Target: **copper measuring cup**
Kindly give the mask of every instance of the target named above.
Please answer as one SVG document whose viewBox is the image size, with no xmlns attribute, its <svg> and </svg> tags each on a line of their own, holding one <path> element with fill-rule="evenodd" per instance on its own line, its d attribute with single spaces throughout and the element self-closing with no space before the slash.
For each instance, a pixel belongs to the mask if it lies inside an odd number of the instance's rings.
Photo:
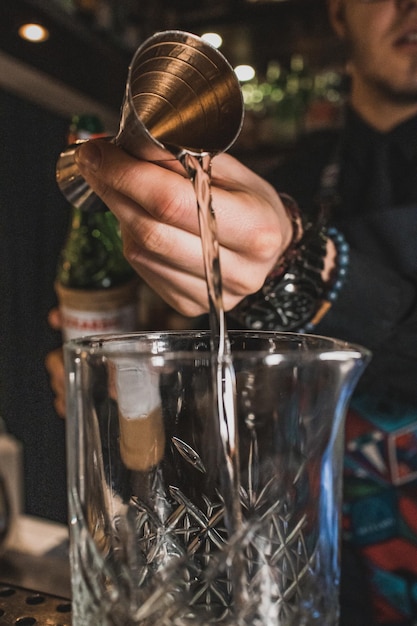
<svg viewBox="0 0 417 626">
<path fill-rule="evenodd" d="M 235 141 L 241 129 L 243 121 L 243 99 L 238 79 L 231 65 L 219 51 L 198 36 L 186 32 L 174 30 L 157 33 L 145 41 L 137 50 L 130 64 L 118 133 L 111 140 L 136 158 L 158 162 L 179 159 L 184 152 L 196 154 L 209 153 L 213 155 L 227 150 Z M 61 154 L 58 160 L 56 174 L 59 187 L 70 203 L 82 209 L 91 211 L 103 209 L 103 204 L 83 179 L 74 160 L 74 154 L 79 144 L 74 144 Z"/>
</svg>

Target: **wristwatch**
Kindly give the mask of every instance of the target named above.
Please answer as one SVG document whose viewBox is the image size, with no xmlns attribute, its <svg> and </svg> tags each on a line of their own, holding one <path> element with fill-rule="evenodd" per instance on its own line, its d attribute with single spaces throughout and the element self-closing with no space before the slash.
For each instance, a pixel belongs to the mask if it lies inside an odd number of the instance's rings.
<svg viewBox="0 0 417 626">
<path fill-rule="evenodd" d="M 274 271 L 267 278 L 262 288 L 257 292 L 247 297 L 229 313 L 243 326 L 255 330 L 300 331 L 313 318 L 321 303 L 325 292 L 325 286 L 322 279 L 322 273 L 326 254 L 327 238 L 323 227 L 309 224 L 297 246 L 296 253 L 281 275 L 277 275 Z"/>
</svg>

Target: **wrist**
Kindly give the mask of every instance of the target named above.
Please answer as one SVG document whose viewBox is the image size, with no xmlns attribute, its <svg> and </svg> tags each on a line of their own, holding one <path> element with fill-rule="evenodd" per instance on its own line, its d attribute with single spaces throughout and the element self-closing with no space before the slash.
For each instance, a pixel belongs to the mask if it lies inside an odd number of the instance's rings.
<svg viewBox="0 0 417 626">
<path fill-rule="evenodd" d="M 334 274 L 337 268 L 337 252 L 335 244 L 331 237 L 327 236 L 326 253 L 324 259 L 324 265 L 322 273 L 322 278 L 323 282 L 326 287 L 330 287 L 333 280 Z"/>
<path fill-rule="evenodd" d="M 283 206 L 289 224 L 287 241 L 284 245 L 284 250 L 268 276 L 276 278 L 282 276 L 297 254 L 298 246 L 303 236 L 305 228 L 305 224 L 300 210 L 295 200 L 288 195 L 283 193 L 278 193 L 279 197 Z"/>
<path fill-rule="evenodd" d="M 283 206 L 289 224 L 287 240 L 282 257 L 283 258 L 291 258 L 295 250 L 303 235 L 304 229 L 303 217 L 298 205 L 292 197 L 287 194 L 279 193 L 279 197 Z"/>
<path fill-rule="evenodd" d="M 311 332 L 327 312 L 337 297 L 342 287 L 347 271 L 349 255 L 349 248 L 343 236 L 333 228 L 326 228 L 321 221 L 314 224 L 303 219 L 301 239 L 294 237 L 290 245 L 267 277 L 263 287 L 256 293 L 249 296 L 230 312 L 243 326 L 257 330 L 266 330 Z"/>
</svg>

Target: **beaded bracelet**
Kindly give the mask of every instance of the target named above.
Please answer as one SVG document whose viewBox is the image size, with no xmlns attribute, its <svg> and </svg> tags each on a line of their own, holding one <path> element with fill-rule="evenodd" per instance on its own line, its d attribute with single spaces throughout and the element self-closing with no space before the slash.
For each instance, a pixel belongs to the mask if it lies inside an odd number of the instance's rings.
<svg viewBox="0 0 417 626">
<path fill-rule="evenodd" d="M 298 331 L 301 333 L 307 333 L 312 332 L 328 311 L 337 299 L 345 281 L 348 270 L 350 253 L 350 248 L 343 234 L 334 227 L 328 227 L 326 230 L 326 236 L 332 240 L 336 249 L 336 265 L 335 278 L 330 288 L 327 292 L 325 298 L 320 305 L 317 311 L 313 317 L 303 328 Z"/>
<path fill-rule="evenodd" d="M 349 247 L 343 235 L 333 227 L 318 227 L 320 228 L 308 227 L 297 247 L 297 254 L 284 272 L 280 274 L 276 270 L 269 274 L 262 288 L 257 292 L 243 299 L 230 313 L 243 327 L 259 330 L 292 331 L 302 333 L 312 332 L 336 300 L 344 284 L 349 264 Z M 335 276 L 331 287 L 327 290 L 321 279 L 321 272 L 323 268 L 323 261 L 326 251 L 326 242 L 329 237 L 334 242 L 337 254 Z"/>
</svg>

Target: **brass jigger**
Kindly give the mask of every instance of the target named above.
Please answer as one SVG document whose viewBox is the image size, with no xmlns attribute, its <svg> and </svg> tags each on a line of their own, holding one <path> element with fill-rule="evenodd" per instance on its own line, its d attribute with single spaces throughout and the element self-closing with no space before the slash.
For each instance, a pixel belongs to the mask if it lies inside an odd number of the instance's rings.
<svg viewBox="0 0 417 626">
<path fill-rule="evenodd" d="M 140 46 L 134 55 L 129 69 L 124 100 L 122 107 L 119 131 L 111 141 L 136 158 L 157 162 L 179 160 L 186 151 L 196 155 L 207 153 L 214 155 L 226 151 L 235 141 L 241 129 L 243 121 L 243 98 L 237 77 L 232 67 L 219 51 L 196 35 L 180 31 L 165 31 L 153 35 Z M 58 159 L 56 175 L 58 184 L 63 194 L 71 204 L 88 211 L 103 210 L 104 205 L 81 176 L 73 156 L 79 144 L 74 144 L 62 153 Z"/>
</svg>

